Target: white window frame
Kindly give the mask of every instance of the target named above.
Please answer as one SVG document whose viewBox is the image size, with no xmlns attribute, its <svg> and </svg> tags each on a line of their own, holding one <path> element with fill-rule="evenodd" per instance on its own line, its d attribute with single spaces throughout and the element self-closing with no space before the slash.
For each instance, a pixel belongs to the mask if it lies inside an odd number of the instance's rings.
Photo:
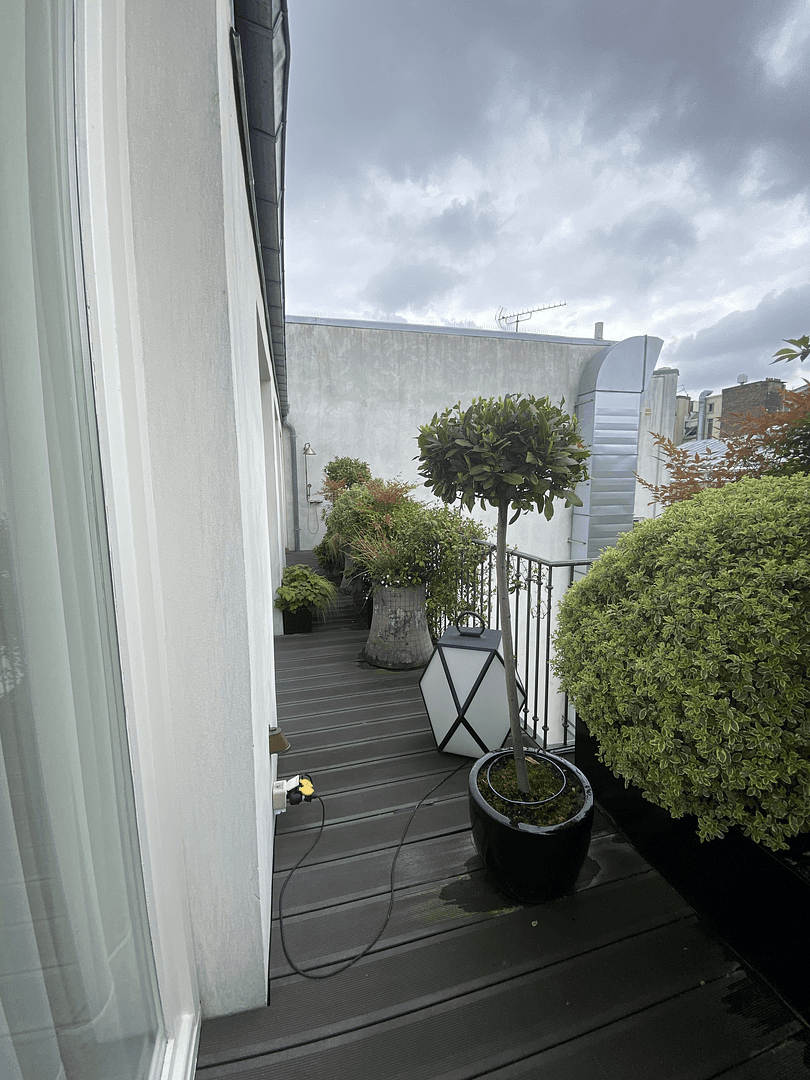
<svg viewBox="0 0 810 1080">
<path fill-rule="evenodd" d="M 125 704 L 148 913 L 167 1042 L 160 1080 L 193 1080 L 199 1035 L 200 1013 L 178 801 L 160 584 L 139 332 L 138 298 L 134 268 L 126 121 L 125 0 L 75 0 L 76 125 L 81 237 L 97 415 Z"/>
</svg>

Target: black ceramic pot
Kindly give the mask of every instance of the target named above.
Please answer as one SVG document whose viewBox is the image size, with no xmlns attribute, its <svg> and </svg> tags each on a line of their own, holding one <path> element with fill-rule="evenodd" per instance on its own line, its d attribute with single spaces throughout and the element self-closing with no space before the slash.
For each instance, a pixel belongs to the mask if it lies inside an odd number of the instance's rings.
<svg viewBox="0 0 810 1080">
<path fill-rule="evenodd" d="M 304 633 L 312 633 L 312 611 L 307 607 L 302 607 L 294 611 L 282 610 L 284 635 Z"/>
<path fill-rule="evenodd" d="M 583 773 L 564 758 L 542 751 L 530 750 L 532 756 L 548 759 L 565 771 L 569 779 L 575 777 L 583 787 L 586 801 L 575 817 L 559 824 L 541 827 L 522 823 L 515 824 L 488 804 L 478 789 L 477 781 L 479 772 L 486 769 L 494 758 L 511 755 L 511 750 L 498 750 L 484 756 L 475 763 L 469 777 L 469 804 L 474 844 L 496 886 L 510 898 L 526 903 L 535 903 L 557 898 L 572 888 L 584 863 L 589 848 L 594 809 L 591 787 Z"/>
</svg>

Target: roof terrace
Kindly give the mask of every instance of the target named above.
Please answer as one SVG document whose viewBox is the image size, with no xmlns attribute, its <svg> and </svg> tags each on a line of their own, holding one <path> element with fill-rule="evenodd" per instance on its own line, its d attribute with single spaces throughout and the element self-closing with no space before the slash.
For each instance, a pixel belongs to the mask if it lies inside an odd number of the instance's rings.
<svg viewBox="0 0 810 1080">
<path fill-rule="evenodd" d="M 319 835 L 322 807 L 314 800 L 279 816 L 275 850 L 275 912 L 268 1007 L 204 1023 L 197 1072 L 198 1080 L 319 1077 L 424 1080 L 557 1078 L 773 1080 L 809 1076 L 810 1034 L 802 1020 L 645 860 L 604 812 L 598 812 L 588 859 L 573 891 L 556 902 L 534 906 L 514 905 L 489 884 L 472 843 L 468 819 L 465 768 L 452 772 L 464 760 L 437 752 L 418 689 L 419 672 L 398 673 L 371 668 L 358 659 L 367 632 L 348 601 L 337 615 L 311 633 L 276 640 L 279 719 L 293 746 L 280 761 L 280 775 L 311 772 L 325 809 L 326 825 L 317 844 L 287 886 L 283 897 L 286 946 L 297 968 L 324 977 L 363 950 L 381 927 L 394 897 L 387 928 L 368 954 L 332 977 L 311 979 L 293 971 L 281 944 L 277 900 L 289 872 Z M 414 806 L 446 775 L 413 818 L 391 878 L 392 862 Z"/>
</svg>

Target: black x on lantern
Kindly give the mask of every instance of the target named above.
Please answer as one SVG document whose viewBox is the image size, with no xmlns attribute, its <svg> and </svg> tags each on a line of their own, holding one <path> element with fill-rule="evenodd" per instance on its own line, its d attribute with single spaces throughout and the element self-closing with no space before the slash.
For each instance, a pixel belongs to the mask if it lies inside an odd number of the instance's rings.
<svg viewBox="0 0 810 1080">
<path fill-rule="evenodd" d="M 485 629 L 482 617 L 474 612 L 463 612 L 438 641 L 419 684 L 438 749 L 449 753 L 476 758 L 503 745 L 509 732 L 509 716 L 503 656 L 501 649 L 502 636 L 500 631 Z M 474 627 L 460 626 L 460 621 L 469 615 L 480 621 L 481 625 Z M 519 709 L 524 708 L 526 697 L 525 692 L 518 679 Z"/>
</svg>

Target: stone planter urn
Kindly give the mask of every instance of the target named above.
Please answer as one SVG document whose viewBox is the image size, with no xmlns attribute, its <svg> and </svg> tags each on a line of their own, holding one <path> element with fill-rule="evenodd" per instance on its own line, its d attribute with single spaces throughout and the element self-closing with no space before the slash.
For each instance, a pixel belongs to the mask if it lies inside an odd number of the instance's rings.
<svg viewBox="0 0 810 1080">
<path fill-rule="evenodd" d="M 369 635 L 362 657 L 371 665 L 394 670 L 406 670 L 424 667 L 432 654 L 433 648 L 427 624 L 425 608 L 425 585 L 408 587 L 379 587 L 374 591 L 373 613 Z"/>
</svg>

